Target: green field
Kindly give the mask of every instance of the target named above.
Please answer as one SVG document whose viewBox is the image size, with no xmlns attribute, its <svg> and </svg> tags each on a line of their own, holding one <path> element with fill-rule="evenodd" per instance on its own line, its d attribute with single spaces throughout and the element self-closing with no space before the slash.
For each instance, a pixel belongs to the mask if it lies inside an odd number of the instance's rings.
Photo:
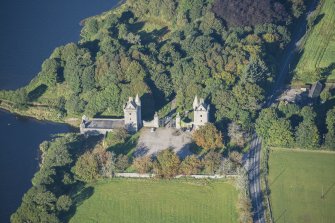
<svg viewBox="0 0 335 223">
<path fill-rule="evenodd" d="M 322 6 L 317 18 L 315 26 L 312 29 L 309 34 L 304 47 L 302 56 L 300 59 L 296 69 L 297 77 L 299 79 L 306 82 L 311 82 L 315 81 L 312 77 L 316 70 L 316 68 L 321 68 L 323 69 L 322 73 L 325 73 L 329 80 L 335 80 L 335 0 L 322 0 Z"/>
<path fill-rule="evenodd" d="M 237 222 L 238 215 L 236 208 L 237 197 L 238 193 L 233 185 L 224 181 L 216 180 L 218 181 L 188 180 L 135 180 L 117 179 L 106 182 L 102 182 L 94 186 L 94 192 L 92 196 L 83 202 L 77 209 L 76 213 L 70 222 L 76 222 L 80 223 L 87 222 L 108 222 L 137 223 L 141 222 L 150 223 L 178 222 L 183 223 L 212 222 L 210 223 L 221 222 Z"/>
<path fill-rule="evenodd" d="M 331 223 L 335 221 L 335 153 L 300 151 L 285 150 L 279 149 L 275 149 L 270 152 L 269 165 L 269 182 L 271 193 L 270 195 L 274 219 L 276 223 L 284 222 L 305 223 L 313 223 L 317 222 L 322 223 Z M 324 199 L 321 199 L 322 193 L 324 194 Z"/>
</svg>

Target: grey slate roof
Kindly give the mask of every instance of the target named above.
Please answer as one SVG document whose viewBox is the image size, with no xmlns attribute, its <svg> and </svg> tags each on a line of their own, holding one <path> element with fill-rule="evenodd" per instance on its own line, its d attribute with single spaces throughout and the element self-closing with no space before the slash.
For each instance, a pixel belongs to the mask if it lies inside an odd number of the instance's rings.
<svg viewBox="0 0 335 223">
<path fill-rule="evenodd" d="M 118 119 L 95 119 L 88 121 L 85 125 L 86 128 L 101 129 L 109 129 L 124 128 L 125 126 L 124 120 L 122 119 L 116 120 Z"/>
<path fill-rule="evenodd" d="M 319 97 L 320 94 L 322 90 L 322 86 L 323 87 L 321 83 L 319 81 L 313 84 L 308 96 L 311 98 L 315 98 Z"/>
</svg>

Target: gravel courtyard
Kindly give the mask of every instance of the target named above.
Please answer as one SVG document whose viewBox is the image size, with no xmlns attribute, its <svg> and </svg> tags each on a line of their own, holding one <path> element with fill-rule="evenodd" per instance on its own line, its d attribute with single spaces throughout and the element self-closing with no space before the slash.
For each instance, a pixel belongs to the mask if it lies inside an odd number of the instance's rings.
<svg viewBox="0 0 335 223">
<path fill-rule="evenodd" d="M 138 142 L 137 149 L 135 153 L 135 156 L 151 155 L 170 147 L 173 148 L 176 153 L 182 158 L 188 155 L 192 154 L 190 150 L 190 146 L 192 142 L 191 134 L 188 132 L 184 132 L 171 128 L 158 128 L 152 133 L 149 128 L 143 128 L 141 131 L 141 135 Z"/>
</svg>

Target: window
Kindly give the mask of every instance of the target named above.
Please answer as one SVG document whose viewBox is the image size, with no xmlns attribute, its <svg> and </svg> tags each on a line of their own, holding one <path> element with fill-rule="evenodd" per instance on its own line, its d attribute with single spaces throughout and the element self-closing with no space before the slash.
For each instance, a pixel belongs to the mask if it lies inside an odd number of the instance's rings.
<svg viewBox="0 0 335 223">
<path fill-rule="evenodd" d="M 131 113 L 128 114 L 131 115 Z"/>
<path fill-rule="evenodd" d="M 202 117 L 202 115 L 199 116 Z"/>
</svg>

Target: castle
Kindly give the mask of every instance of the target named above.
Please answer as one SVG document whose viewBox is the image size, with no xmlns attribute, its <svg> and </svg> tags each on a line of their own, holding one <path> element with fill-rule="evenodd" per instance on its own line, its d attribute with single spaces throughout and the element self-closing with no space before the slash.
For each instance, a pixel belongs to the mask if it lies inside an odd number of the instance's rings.
<svg viewBox="0 0 335 223">
<path fill-rule="evenodd" d="M 116 119 L 98 118 L 88 119 L 85 115 L 82 117 L 82 121 L 80 125 L 80 133 L 85 134 L 104 134 L 118 128 L 124 128 L 131 132 L 137 132 L 140 128 L 145 127 L 157 128 L 160 127 L 160 121 L 157 112 L 156 112 L 152 121 L 147 122 L 142 120 L 141 105 L 141 101 L 137 93 L 136 98 L 130 97 L 126 103 L 123 108 L 124 114 L 124 119 Z M 183 127 L 190 127 L 196 129 L 205 124 L 209 122 L 209 114 L 210 106 L 206 104 L 203 98 L 198 99 L 196 95 L 193 104 L 194 117 L 193 122 L 189 123 L 182 124 L 181 119 L 179 113 L 177 115 L 175 121 L 175 127 L 180 130 Z"/>
</svg>

